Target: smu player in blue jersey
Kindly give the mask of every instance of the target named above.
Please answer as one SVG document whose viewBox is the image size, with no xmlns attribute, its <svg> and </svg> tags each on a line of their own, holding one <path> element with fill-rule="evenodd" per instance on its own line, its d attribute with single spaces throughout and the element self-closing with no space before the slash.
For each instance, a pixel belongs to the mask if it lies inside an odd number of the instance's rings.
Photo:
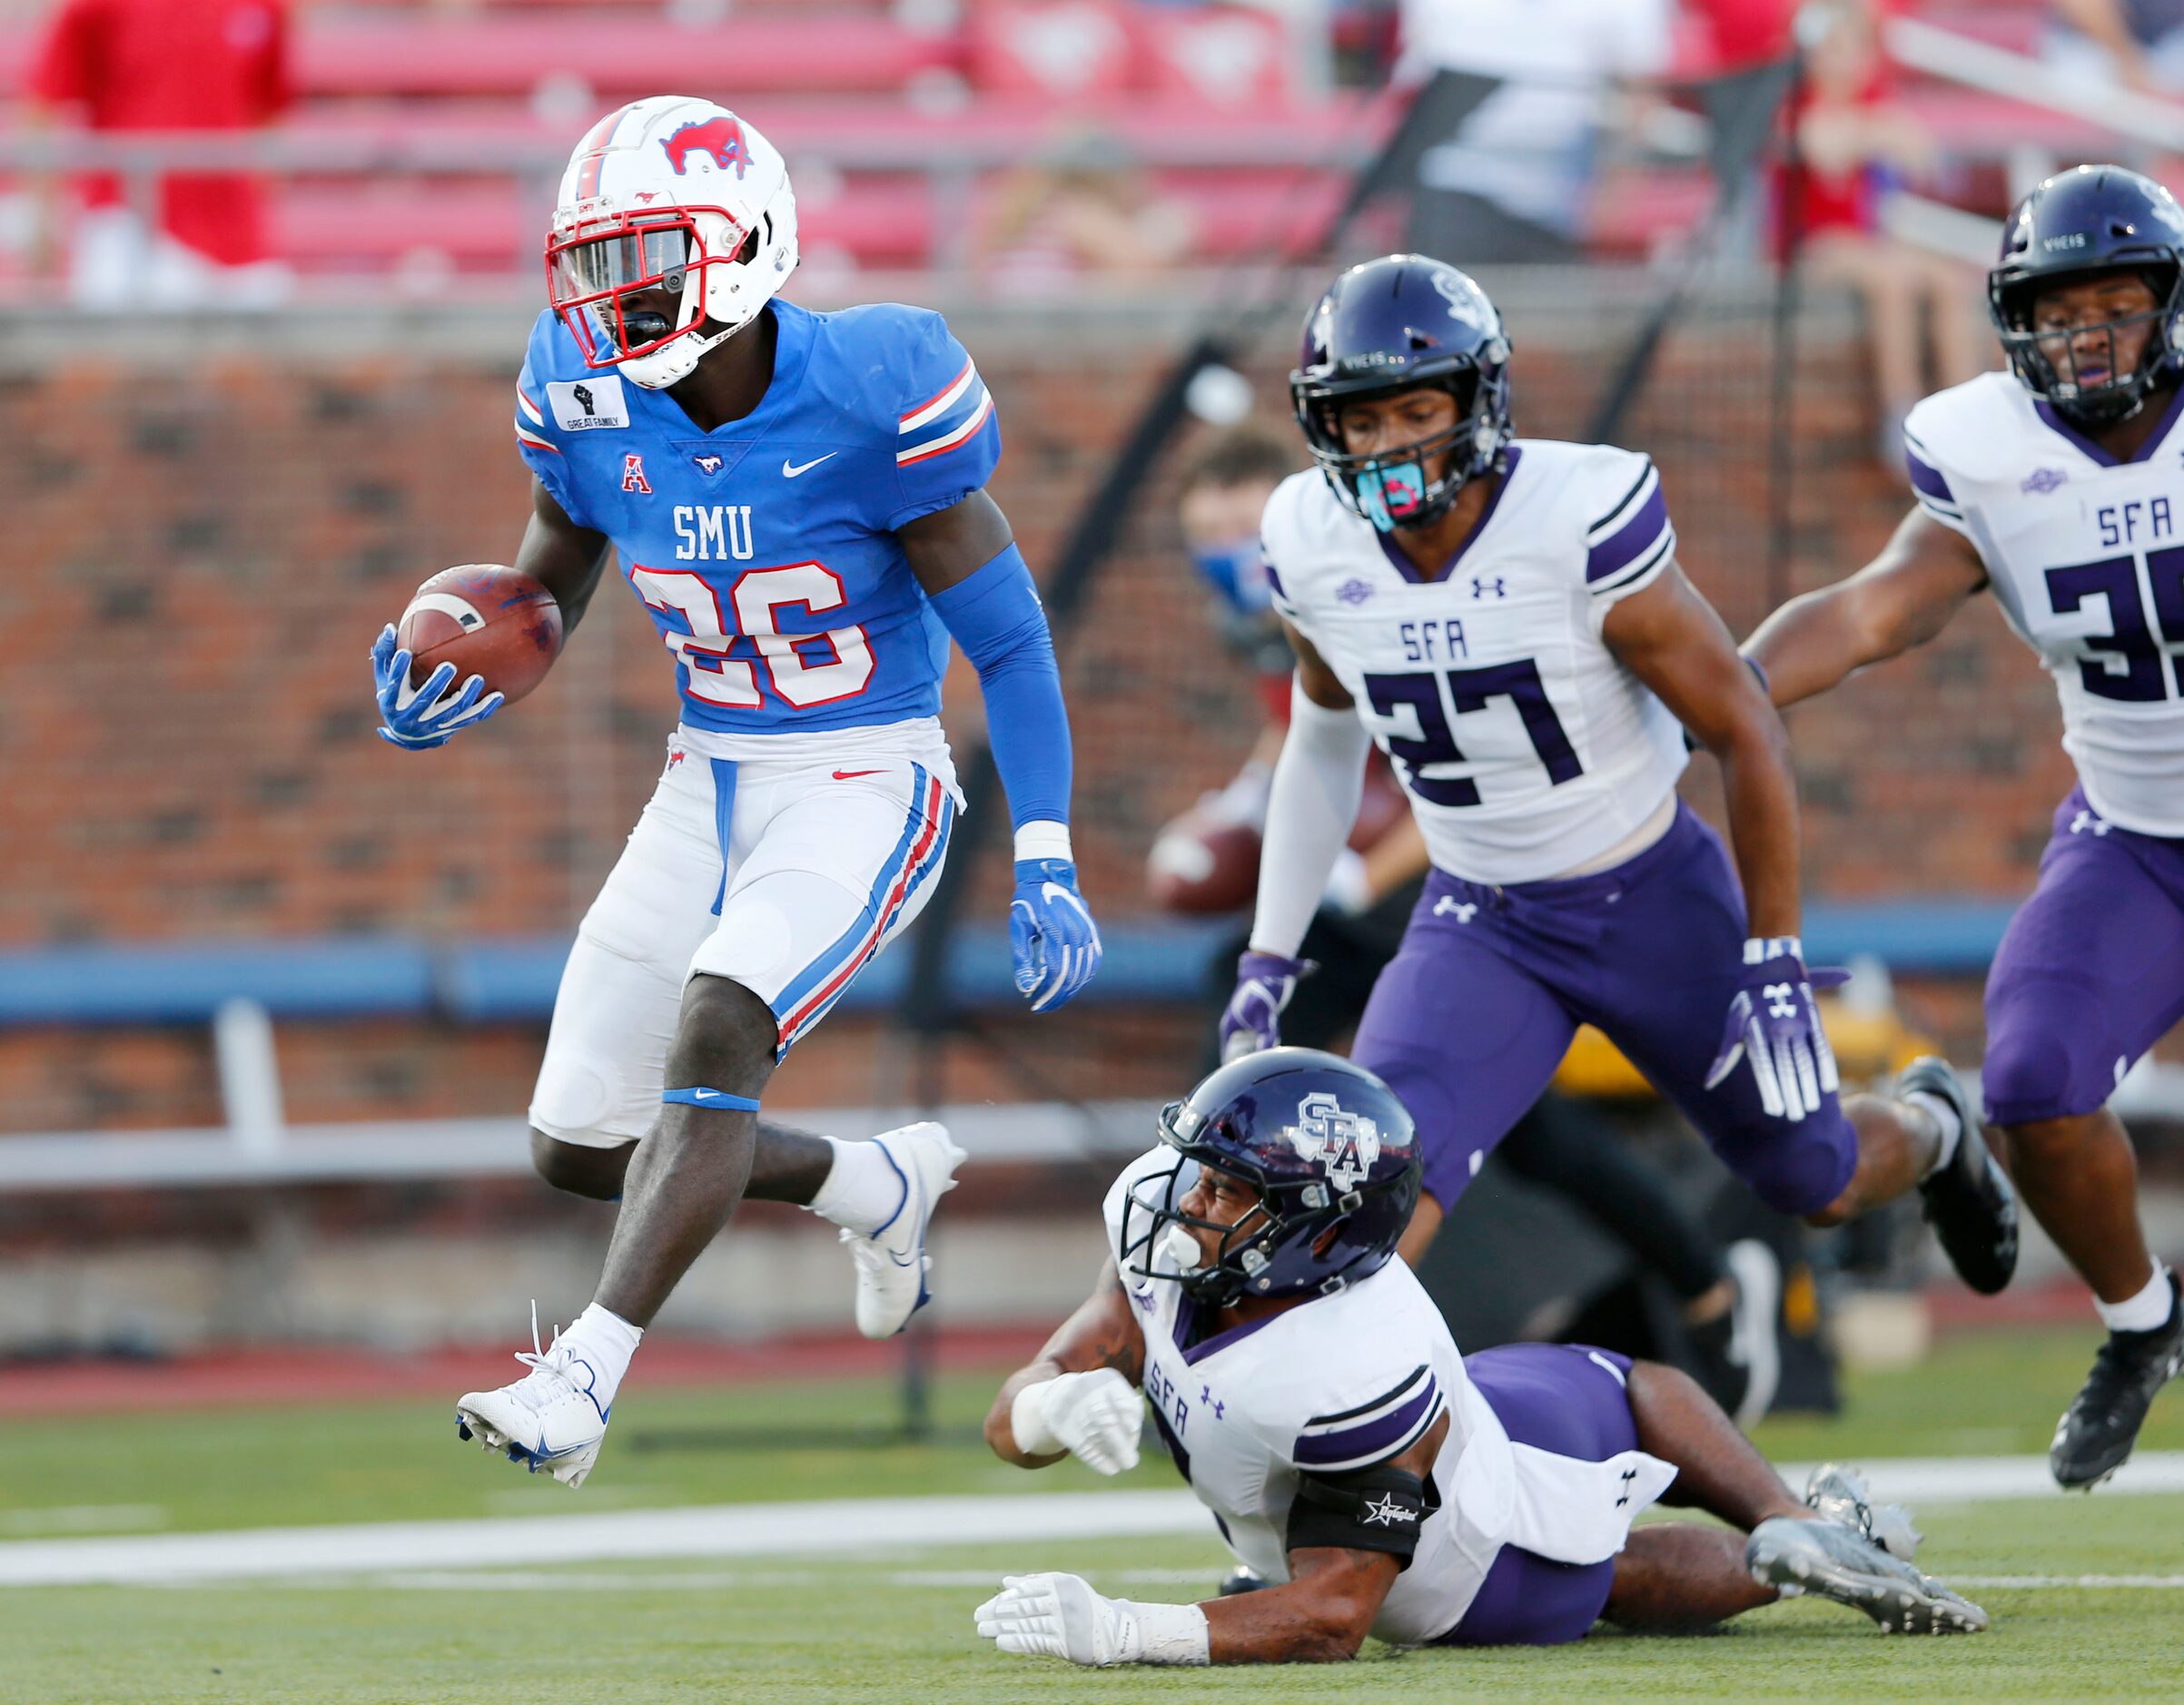
<svg viewBox="0 0 2184 1705">
<path fill-rule="evenodd" d="M 514 1385 L 459 1400 L 461 1435 L 578 1485 L 595 1462 L 615 1394 L 644 1328 L 743 1196 L 802 1204 L 838 1224 L 858 1267 L 857 1325 L 870 1337 L 897 1332 L 925 1297 L 925 1227 L 962 1155 L 931 1122 L 855 1144 L 789 1131 L 756 1117 L 772 1069 L 929 898 L 961 800 L 937 713 L 951 635 L 976 665 L 1015 827 L 1016 887 L 1010 920 L 1018 987 L 1042 1012 L 1065 1004 L 1096 970 L 1100 938 L 1078 890 L 1068 833 L 1071 745 L 1052 643 L 1029 572 L 984 485 L 1001 451 L 992 398 L 939 315 L 891 304 L 816 315 L 774 299 L 796 261 L 794 200 L 780 156 L 755 128 L 702 100 L 661 95 L 603 118 L 578 145 L 565 176 L 547 253 L 552 310 L 539 316 L 518 386 L 514 429 L 533 478 L 532 516 L 515 564 L 549 586 L 573 628 L 613 554 L 675 662 L 683 710 L 659 787 L 581 929 L 563 980 L 530 1116 L 538 1169 L 559 1188 L 622 1203 L 596 1299 Z M 447 666 L 416 687 L 390 628 L 374 653 L 389 740 L 431 746 L 498 708 L 475 677 L 457 687 Z"/>
</svg>

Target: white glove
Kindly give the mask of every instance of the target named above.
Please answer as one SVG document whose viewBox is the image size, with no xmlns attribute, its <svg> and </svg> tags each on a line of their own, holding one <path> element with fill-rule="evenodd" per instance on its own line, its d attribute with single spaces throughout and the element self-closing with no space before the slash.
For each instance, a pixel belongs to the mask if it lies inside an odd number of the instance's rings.
<svg viewBox="0 0 2184 1705">
<path fill-rule="evenodd" d="M 1003 1578 L 1002 1592 L 980 1606 L 975 1612 L 976 1631 L 1006 1653 L 1060 1657 L 1082 1665 L 1103 1668 L 1122 1663 L 1203 1664 L 1210 1662 L 1210 1634 L 1205 1613 L 1196 1605 L 1141 1604 L 1104 1599 L 1082 1579 L 1072 1574 L 1051 1572 Z"/>
<path fill-rule="evenodd" d="M 1012 1428 L 1019 1449 L 1028 1455 L 1046 1455 L 1065 1450 L 1104 1476 L 1134 1468 L 1139 1462 L 1143 1405 L 1139 1394 L 1116 1369 L 1103 1368 L 1065 1375 L 1023 1388 L 1013 1402 L 1011 1414 Z"/>
</svg>

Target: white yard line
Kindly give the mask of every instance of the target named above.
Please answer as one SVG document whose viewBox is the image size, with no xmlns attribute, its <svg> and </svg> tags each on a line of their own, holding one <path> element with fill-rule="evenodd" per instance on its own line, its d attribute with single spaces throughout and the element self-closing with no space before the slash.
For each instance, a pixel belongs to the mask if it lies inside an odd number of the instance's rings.
<svg viewBox="0 0 2184 1705">
<path fill-rule="evenodd" d="M 163 1582 L 429 1572 L 437 1576 L 628 1559 L 796 1557 L 931 1550 L 938 1546 L 1206 1533 L 1209 1520 L 1191 1494 L 1180 1490 L 916 1498 L 582 1512 L 556 1515 L 0 1542 L 0 1586 Z M 1927 1507 L 1948 1503 L 2060 1497 L 2042 1457 L 1879 1459 L 1863 1464 L 1877 1496 Z M 2184 1452 L 2141 1453 L 2098 1497 L 2184 1492 Z M 1794 1464 L 1783 1471 L 1793 1485 L 1803 1485 L 1806 1468 Z"/>
</svg>

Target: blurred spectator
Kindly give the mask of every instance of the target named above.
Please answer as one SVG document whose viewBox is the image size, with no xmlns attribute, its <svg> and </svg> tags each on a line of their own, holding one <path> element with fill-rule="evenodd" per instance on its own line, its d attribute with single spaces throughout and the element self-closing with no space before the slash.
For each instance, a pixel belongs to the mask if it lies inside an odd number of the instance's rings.
<svg viewBox="0 0 2184 1705">
<path fill-rule="evenodd" d="M 28 79 L 28 123 L 43 128 L 67 113 L 95 133 L 242 132 L 271 122 L 289 104 L 286 0 L 62 0 L 34 54 Z M 159 180 L 153 207 L 132 205 L 128 187 L 115 172 L 88 174 L 75 185 L 79 206 L 70 230 L 69 279 L 72 300 L 86 307 L 262 304 L 285 293 L 289 272 L 272 257 L 264 186 L 257 177 L 242 173 L 174 172 Z M 41 260 L 50 266 L 56 224 L 51 183 L 42 186 Z"/>
<path fill-rule="evenodd" d="M 1187 259 L 1194 244 L 1194 223 L 1189 205 L 1159 191 L 1118 138 L 1088 130 L 1067 138 L 1047 151 L 1041 160 L 1006 173 L 997 184 L 982 245 L 981 269 L 987 284 L 1010 295 L 1052 294 L 1086 273 L 1128 275 L 1157 272 Z"/>
<path fill-rule="evenodd" d="M 1492 261 L 1552 261 L 1576 258 L 1582 239 L 1605 97 L 1616 81 L 1649 78 L 1666 70 L 1672 55 L 1671 0 L 1404 0 L 1401 78 L 1446 70 L 1499 79 L 1506 84 L 1472 112 L 1451 139 L 1426 152 L 1413 212 L 1411 247 L 1463 267 Z"/>
<path fill-rule="evenodd" d="M 2053 0 L 2051 23 L 2043 41 L 2044 56 L 2057 68 L 2146 93 L 2174 95 L 2184 93 L 2184 0 Z"/>
<path fill-rule="evenodd" d="M 1935 153 L 1924 129 L 1893 98 L 1878 34 L 1881 9 L 1874 0 L 1821 0 L 1813 7 L 1805 84 L 1794 107 L 1800 163 L 1784 184 L 1784 217 L 1794 226 L 1812 276 L 1849 285 L 1860 294 L 1866 311 L 1881 415 L 1877 442 L 1883 461 L 1893 468 L 1901 466 L 1902 417 L 1927 391 L 1969 379 L 1985 365 L 1971 279 L 1960 262 L 1884 234 L 1880 205 L 1907 177 L 1929 169 Z M 1930 384 L 1922 375 L 1921 316 L 1927 319 L 1935 370 Z"/>
</svg>

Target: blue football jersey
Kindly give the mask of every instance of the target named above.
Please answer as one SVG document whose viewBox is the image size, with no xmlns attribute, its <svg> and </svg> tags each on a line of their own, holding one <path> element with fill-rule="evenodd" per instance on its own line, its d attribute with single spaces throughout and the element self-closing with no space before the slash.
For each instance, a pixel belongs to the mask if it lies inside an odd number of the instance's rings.
<svg viewBox="0 0 2184 1705">
<path fill-rule="evenodd" d="M 536 322 L 519 381 L 515 423 L 520 453 L 572 520 L 611 539 L 621 568 L 675 658 L 687 724 L 729 734 L 780 734 L 884 724 L 937 715 L 949 642 L 893 532 L 983 488 L 998 461 L 1001 438 L 992 401 L 972 361 L 937 313 L 888 303 L 818 315 L 777 300 L 774 377 L 756 410 L 705 434 L 670 395 L 588 367 L 563 324 L 548 310 Z"/>
</svg>

